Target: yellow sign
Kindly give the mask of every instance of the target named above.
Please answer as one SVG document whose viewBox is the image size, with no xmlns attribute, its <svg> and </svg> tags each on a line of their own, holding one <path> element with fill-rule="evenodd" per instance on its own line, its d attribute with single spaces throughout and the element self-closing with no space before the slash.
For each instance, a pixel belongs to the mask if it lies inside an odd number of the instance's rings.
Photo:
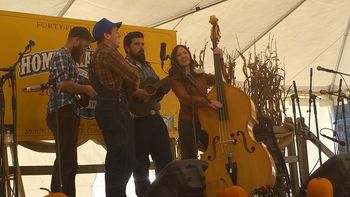
<svg viewBox="0 0 350 197">
<path fill-rule="evenodd" d="M 69 30 L 75 26 L 84 26 L 91 30 L 95 22 L 91 21 L 62 18 L 12 12 L 0 11 L 0 28 L 2 44 L 0 47 L 0 68 L 6 68 L 12 66 L 19 58 L 19 54 L 31 40 L 35 42 L 35 45 L 29 53 L 24 55 L 19 61 L 15 68 L 16 82 L 17 118 L 17 127 L 16 131 L 18 141 L 24 141 L 43 140 L 52 139 L 51 133 L 47 127 L 45 119 L 46 115 L 46 109 L 48 98 L 47 91 L 31 92 L 32 93 L 24 92 L 23 88 L 48 82 L 48 63 L 53 54 L 61 47 L 65 44 Z M 146 59 L 150 61 L 157 74 L 162 78 L 167 75 L 161 68 L 159 54 L 161 41 L 167 43 L 167 55 L 176 44 L 176 34 L 174 31 L 123 25 L 121 29 L 122 36 L 121 41 L 128 31 L 140 31 L 144 33 L 145 37 L 145 49 Z M 175 120 L 179 107 L 177 100 L 174 94 L 171 91 L 162 101 L 162 108 L 161 112 L 167 124 L 170 129 L 175 126 Z M 82 119 L 80 128 L 81 134 L 81 139 L 100 139 L 101 137 L 99 129 L 94 119 Z M 8 80 L 1 78 L 4 82 L 3 89 L 5 96 L 5 124 L 10 125 L 13 123 L 12 118 L 12 106 L 11 102 L 12 96 L 11 88 Z M 93 51 L 86 52 L 86 62 L 84 66 L 88 66 Z M 0 72 L 0 76 L 4 76 L 8 72 Z M 92 44 L 92 51 L 96 48 L 96 44 Z M 165 68 L 169 67 L 169 62 L 166 62 Z M 124 54 L 123 46 L 119 50 Z"/>
</svg>

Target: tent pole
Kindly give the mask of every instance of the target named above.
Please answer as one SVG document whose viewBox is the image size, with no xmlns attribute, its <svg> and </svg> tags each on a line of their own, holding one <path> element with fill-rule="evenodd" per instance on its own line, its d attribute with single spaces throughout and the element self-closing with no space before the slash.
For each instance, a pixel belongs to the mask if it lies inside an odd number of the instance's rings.
<svg viewBox="0 0 350 197">
<path fill-rule="evenodd" d="M 154 23 L 146 26 L 150 27 L 154 28 L 167 23 L 175 20 L 186 16 L 194 13 L 216 5 L 224 2 L 228 0 L 219 0 L 214 2 L 203 6 L 196 6 L 188 11 L 185 12 L 161 21 Z"/>
<path fill-rule="evenodd" d="M 65 15 L 68 10 L 72 5 L 75 1 L 76 0 L 69 0 L 63 8 L 59 13 L 57 16 L 61 17 Z"/>
<path fill-rule="evenodd" d="M 269 32 L 277 25 L 281 22 L 288 16 L 304 3 L 307 0 L 302 0 L 298 3 L 284 15 L 272 24 L 255 39 L 252 41 L 247 45 L 240 51 L 242 54 L 246 51 L 253 45 L 263 37 L 263 36 Z M 239 56 L 239 54 L 237 53 L 233 56 L 233 60 L 237 59 Z"/>
<path fill-rule="evenodd" d="M 338 71 L 343 54 L 345 46 L 349 31 L 350 25 L 350 18 L 349 16 L 348 21 L 345 32 L 344 33 L 343 41 L 339 53 L 336 65 L 334 69 L 336 71 Z M 337 74 L 335 73 L 334 72 L 331 84 L 329 87 L 328 91 L 332 91 L 334 87 L 334 85 L 336 78 Z"/>
</svg>

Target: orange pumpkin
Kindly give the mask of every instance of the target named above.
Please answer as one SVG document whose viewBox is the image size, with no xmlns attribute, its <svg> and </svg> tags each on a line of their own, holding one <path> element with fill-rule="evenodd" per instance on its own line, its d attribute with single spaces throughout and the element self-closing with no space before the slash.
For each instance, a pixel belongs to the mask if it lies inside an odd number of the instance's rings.
<svg viewBox="0 0 350 197">
<path fill-rule="evenodd" d="M 48 192 L 49 192 L 49 194 L 43 197 L 69 197 L 63 193 L 59 192 L 55 193 L 53 193 L 49 190 L 45 188 L 41 187 L 40 189 L 44 190 Z"/>
<path fill-rule="evenodd" d="M 69 197 L 63 193 L 59 192 L 57 193 L 50 193 L 44 197 Z"/>
<path fill-rule="evenodd" d="M 319 178 L 314 178 L 310 180 L 307 186 L 307 193 L 308 197 L 333 197 L 333 187 L 331 182 L 326 178 L 322 178 L 318 177 Z"/>
<path fill-rule="evenodd" d="M 218 192 L 218 193 L 217 197 L 248 197 L 247 193 L 245 191 L 242 187 L 238 186 L 233 186 L 226 188 Z"/>
</svg>

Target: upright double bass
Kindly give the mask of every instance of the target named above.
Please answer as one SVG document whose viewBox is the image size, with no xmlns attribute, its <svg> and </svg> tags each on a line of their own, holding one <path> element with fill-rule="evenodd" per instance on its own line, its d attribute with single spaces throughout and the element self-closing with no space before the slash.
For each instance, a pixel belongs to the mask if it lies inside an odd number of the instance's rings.
<svg viewBox="0 0 350 197">
<path fill-rule="evenodd" d="M 275 164 L 265 145 L 256 141 L 252 132 L 253 125 L 256 124 L 256 119 L 255 106 L 249 97 L 241 90 L 223 82 L 222 77 L 220 55 L 214 54 L 215 74 L 215 78 L 216 85 L 208 94 L 208 99 L 218 100 L 224 106 L 216 111 L 210 108 L 199 108 L 199 118 L 203 129 L 207 132 L 209 138 L 208 149 L 201 155 L 201 159 L 208 162 L 208 167 L 205 172 L 206 184 L 206 197 L 217 197 L 218 193 L 226 187 L 237 185 L 241 186 L 247 193 L 251 193 L 255 188 L 268 185 L 273 186 L 275 182 L 276 176 Z M 217 47 L 220 36 L 219 27 L 217 23 L 218 19 L 214 16 L 210 16 L 210 23 L 212 24 L 211 35 L 211 39 L 213 44 L 213 48 Z"/>
</svg>

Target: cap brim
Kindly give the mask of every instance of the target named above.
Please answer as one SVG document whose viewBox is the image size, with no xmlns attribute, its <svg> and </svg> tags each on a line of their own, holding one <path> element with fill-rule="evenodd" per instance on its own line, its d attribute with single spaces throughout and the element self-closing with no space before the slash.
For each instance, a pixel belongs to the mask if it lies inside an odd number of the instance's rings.
<svg viewBox="0 0 350 197">
<path fill-rule="evenodd" d="M 118 23 L 113 23 L 113 27 L 117 27 L 120 28 L 122 24 L 122 22 L 116 22 Z"/>
</svg>

